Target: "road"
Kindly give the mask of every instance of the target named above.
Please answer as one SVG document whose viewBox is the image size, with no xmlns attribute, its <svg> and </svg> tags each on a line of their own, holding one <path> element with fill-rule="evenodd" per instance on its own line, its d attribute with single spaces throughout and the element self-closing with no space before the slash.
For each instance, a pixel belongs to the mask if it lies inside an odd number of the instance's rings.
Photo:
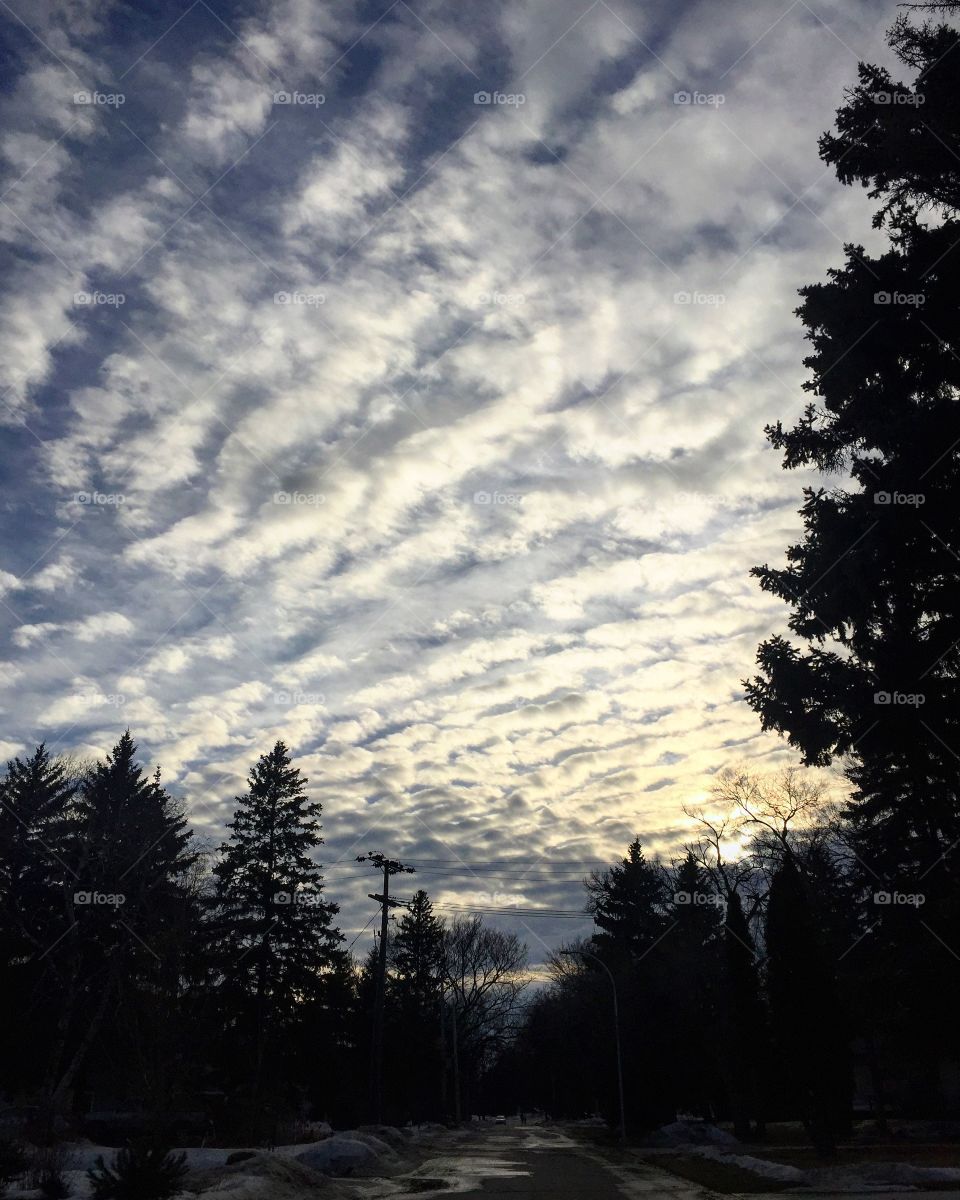
<svg viewBox="0 0 960 1200">
<path fill-rule="evenodd" d="M 493 1200 L 523 1197 L 565 1200 L 723 1200 L 715 1193 L 642 1162 L 628 1150 L 602 1152 L 552 1126 L 520 1126 L 512 1122 L 506 1126 L 474 1125 L 453 1137 L 440 1154 L 429 1159 L 405 1179 L 421 1184 L 410 1191 L 441 1196 L 453 1194 L 466 1200 Z M 869 1200 L 915 1200 L 917 1192 L 871 1190 Z M 730 1197 L 734 1200 L 784 1200 L 784 1193 L 755 1194 Z M 805 1190 L 803 1200 L 835 1200 L 832 1195 Z M 937 1200 L 960 1200 L 960 1191 L 938 1191 Z"/>
<path fill-rule="evenodd" d="M 626 1198 L 669 1197 L 673 1200 L 704 1200 L 710 1193 L 666 1173 L 638 1164 L 612 1164 L 589 1146 L 576 1141 L 555 1128 L 507 1126 L 475 1127 L 457 1139 L 452 1153 L 430 1159 L 414 1173 L 426 1181 L 432 1179 L 454 1185 L 455 1193 L 464 1200 L 496 1200 L 500 1197 L 562 1198 L 566 1200 L 622 1200 Z"/>
</svg>

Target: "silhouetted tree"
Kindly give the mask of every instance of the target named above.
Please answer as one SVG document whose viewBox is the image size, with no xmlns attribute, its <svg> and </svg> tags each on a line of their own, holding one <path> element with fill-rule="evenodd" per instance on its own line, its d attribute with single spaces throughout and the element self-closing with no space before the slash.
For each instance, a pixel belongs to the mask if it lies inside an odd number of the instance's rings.
<svg viewBox="0 0 960 1200">
<path fill-rule="evenodd" d="M 956 301 L 960 280 L 960 47 L 956 30 L 944 25 L 913 26 L 901 18 L 891 31 L 890 44 L 915 77 L 908 83 L 896 82 L 885 68 L 863 63 L 858 84 L 838 113 L 836 134 L 824 134 L 820 153 L 844 182 L 865 184 L 879 204 L 874 224 L 889 229 L 889 246 L 875 257 L 854 245 L 827 282 L 803 288 L 799 312 L 813 346 L 807 390 L 817 397 L 791 431 L 776 423 L 767 433 L 788 467 L 809 466 L 850 476 L 846 487 L 805 489 L 803 541 L 788 550 L 785 569 L 756 568 L 761 587 L 789 603 L 792 639 L 774 636 L 759 647 L 760 674 L 746 685 L 748 698 L 766 727 L 783 732 L 811 764 L 844 755 L 855 791 L 846 812 L 847 836 L 865 903 L 875 894 L 921 896 L 922 921 L 905 906 L 871 914 L 873 946 L 883 941 L 890 964 L 912 962 L 902 1033 L 930 1058 L 960 1049 L 944 1000 L 960 988 L 960 863 L 947 850 L 960 839 L 960 763 L 955 750 L 960 732 L 960 598 L 955 555 L 960 515 L 960 323 Z M 870 948 L 863 944 L 848 972 Z"/>
<path fill-rule="evenodd" d="M 98 1038 L 111 1038 L 124 1011 L 140 990 L 156 989 L 171 925 L 182 911 L 184 888 L 197 860 L 181 805 L 161 787 L 159 768 L 148 779 L 136 759 L 136 746 L 128 730 L 109 754 L 86 773 L 72 805 L 72 815 L 62 849 L 66 870 L 62 880 L 64 915 L 62 938 L 45 958 L 57 989 L 57 1019 L 51 1034 L 45 1092 L 47 1106 L 54 1112 L 68 1108 L 73 1087 Z"/>
<path fill-rule="evenodd" d="M 321 804 L 308 798 L 305 779 L 291 763 L 286 746 L 279 740 L 270 752 L 261 756 L 250 771 L 248 792 L 238 798 L 234 819 L 227 824 L 231 834 L 214 868 L 218 909 L 216 926 L 221 949 L 220 966 L 227 1018 L 234 1033 L 254 1056 L 253 1085 L 255 1095 L 263 1083 L 268 1048 L 298 1016 L 302 1002 L 315 996 L 341 937 L 332 922 L 338 907 L 323 900 L 322 870 L 312 856 L 323 840 L 320 831 Z"/>
<path fill-rule="evenodd" d="M 588 907 L 600 932 L 593 940 L 599 949 L 617 955 L 640 956 L 647 952 L 662 936 L 667 924 L 665 910 L 668 894 L 665 877 L 658 863 L 650 864 L 646 860 L 638 837 L 628 847 L 627 855 L 619 864 L 599 873 L 595 872 L 587 882 Z"/>
<path fill-rule="evenodd" d="M 825 1155 L 834 1152 L 838 1135 L 848 1126 L 850 1097 L 849 1036 L 839 1002 L 833 964 L 816 919 L 816 910 L 804 880 L 792 856 L 787 856 L 774 876 L 769 894 L 766 923 L 767 983 L 776 1060 L 792 1101 L 796 1106 L 816 1148 Z"/>
</svg>

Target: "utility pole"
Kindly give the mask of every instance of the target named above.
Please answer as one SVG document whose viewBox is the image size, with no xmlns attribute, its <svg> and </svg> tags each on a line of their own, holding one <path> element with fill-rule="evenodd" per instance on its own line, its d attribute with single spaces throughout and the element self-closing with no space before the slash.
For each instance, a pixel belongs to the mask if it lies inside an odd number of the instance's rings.
<svg viewBox="0 0 960 1200">
<path fill-rule="evenodd" d="M 388 920 L 390 907 L 398 905 L 400 901 L 391 901 L 389 895 L 389 879 L 394 874 L 414 872 L 414 868 L 406 866 L 397 860 L 390 859 L 380 852 L 371 852 L 357 857 L 357 863 L 370 862 L 383 873 L 383 891 L 381 895 L 369 894 L 370 898 L 381 902 L 381 926 L 378 958 L 371 1061 L 370 1096 L 372 1117 L 378 1124 L 383 1122 L 383 1078 L 384 1032 Z"/>
<path fill-rule="evenodd" d="M 451 1009 L 452 1019 L 453 1074 L 454 1080 L 454 1117 L 457 1127 L 461 1122 L 461 1101 L 457 1020 L 457 993 L 455 985 L 452 989 L 452 1005 Z"/>
<path fill-rule="evenodd" d="M 441 978 L 440 988 L 439 1015 L 440 1049 L 441 1055 L 441 1113 L 445 1122 L 447 1118 L 447 1104 L 448 1070 L 444 1016 L 446 1003 L 444 983 Z"/>
</svg>

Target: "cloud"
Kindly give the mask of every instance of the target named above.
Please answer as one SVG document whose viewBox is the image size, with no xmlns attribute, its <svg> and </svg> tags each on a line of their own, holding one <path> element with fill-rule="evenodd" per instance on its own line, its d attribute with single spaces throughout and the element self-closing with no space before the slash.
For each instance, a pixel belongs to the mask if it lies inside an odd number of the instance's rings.
<svg viewBox="0 0 960 1200">
<path fill-rule="evenodd" d="M 609 859 L 636 831 L 669 856 L 687 832 L 680 810 L 732 756 L 773 764 L 788 757 L 739 696 L 760 639 L 783 626 L 784 612 L 748 578 L 753 563 L 778 560 L 798 531 L 801 474 L 785 477 L 761 430 L 803 405 L 802 331 L 792 313 L 796 290 L 839 260 L 843 240 L 869 240 L 868 202 L 824 171 L 815 147 L 860 57 L 882 57 L 882 17 L 867 3 L 791 9 L 774 27 L 756 5 L 734 2 L 719 30 L 707 7 L 526 1 L 476 12 L 437 3 L 388 11 L 374 24 L 363 6 L 286 1 L 224 8 L 220 23 L 199 5 L 170 30 L 148 18 L 135 37 L 94 5 L 42 6 L 36 23 L 55 56 L 27 40 L 5 103 L 8 188 L 0 229 L 13 260 L 5 296 L 4 468 L 21 479 L 0 561 L 17 701 L 6 705 L 8 746 L 30 746 L 41 731 L 87 753 L 110 746 L 127 723 L 205 828 L 220 830 L 252 760 L 280 736 L 290 744 L 323 802 L 332 861 L 366 836 L 412 858 Z M 504 877 L 492 890 L 577 908 L 583 897 L 574 871 L 556 886 Z M 339 868 L 347 927 L 362 926 L 367 885 Z M 73 104 L 80 87 L 124 95 L 123 103 Z M 445 884 L 447 899 L 472 894 L 469 877 Z M 568 930 L 557 921 L 540 934 L 553 943 Z M 681 91 L 715 101 L 675 103 Z"/>
</svg>

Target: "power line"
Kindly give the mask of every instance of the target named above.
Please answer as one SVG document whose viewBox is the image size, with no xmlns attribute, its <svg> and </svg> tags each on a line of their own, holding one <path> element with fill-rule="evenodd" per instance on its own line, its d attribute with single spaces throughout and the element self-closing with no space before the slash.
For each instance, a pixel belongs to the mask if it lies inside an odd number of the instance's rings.
<svg viewBox="0 0 960 1200">
<path fill-rule="evenodd" d="M 581 909 L 539 908 L 532 908 L 513 906 L 473 905 L 460 905 L 452 903 L 445 904 L 437 903 L 433 908 L 444 911 L 487 914 L 495 915 L 530 916 L 540 916 L 560 918 L 588 920 L 592 919 L 590 914 Z"/>
</svg>

